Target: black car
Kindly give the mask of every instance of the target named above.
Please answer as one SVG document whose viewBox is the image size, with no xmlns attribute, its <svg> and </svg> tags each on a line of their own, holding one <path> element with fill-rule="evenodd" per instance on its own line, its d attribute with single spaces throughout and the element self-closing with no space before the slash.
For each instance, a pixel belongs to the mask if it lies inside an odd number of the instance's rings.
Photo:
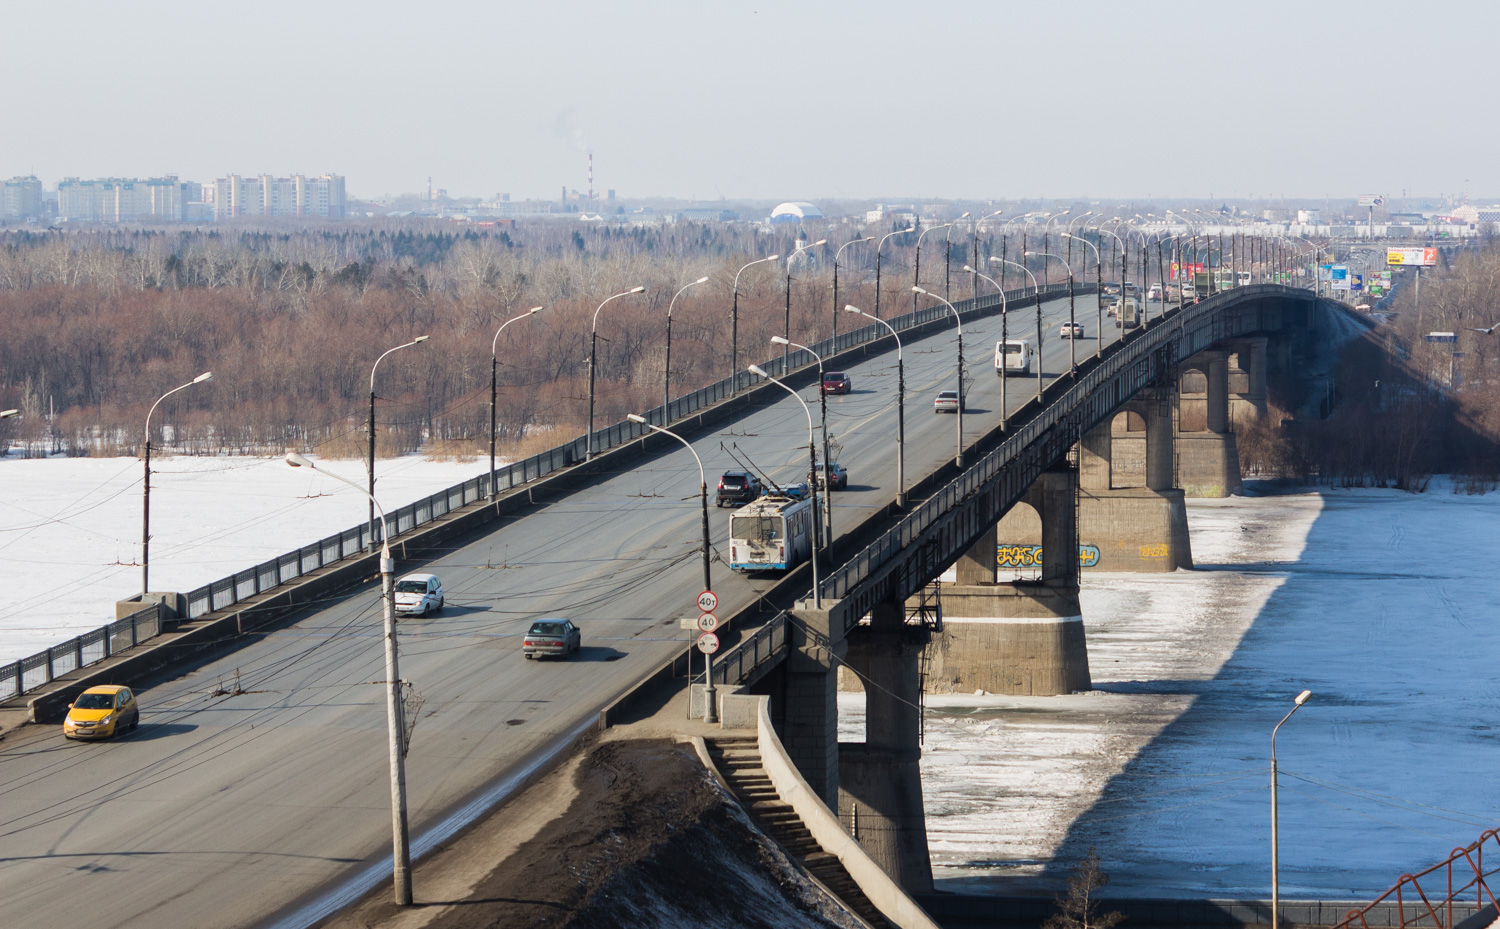
<svg viewBox="0 0 1500 929">
<path fill-rule="evenodd" d="M 744 471 L 725 471 L 718 482 L 715 502 L 716 508 L 728 505 L 742 505 L 750 503 L 762 495 L 763 491 L 760 482 L 754 475 Z"/>
</svg>

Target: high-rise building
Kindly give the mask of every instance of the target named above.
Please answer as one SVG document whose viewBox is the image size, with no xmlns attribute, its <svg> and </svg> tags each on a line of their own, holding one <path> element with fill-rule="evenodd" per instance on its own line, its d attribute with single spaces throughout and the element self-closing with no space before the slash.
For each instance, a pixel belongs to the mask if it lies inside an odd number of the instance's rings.
<svg viewBox="0 0 1500 929">
<path fill-rule="evenodd" d="M 317 177 L 298 175 L 282 178 L 266 175 L 251 178 L 235 175 L 217 179 L 214 185 L 212 197 L 215 220 L 253 216 L 320 216 L 342 218 L 346 212 L 345 184 L 342 176 L 329 174 Z"/>
<path fill-rule="evenodd" d="M 0 183 L 0 219 L 21 219 L 39 217 L 42 211 L 42 185 L 39 179 L 33 176 L 15 177 Z"/>
<path fill-rule="evenodd" d="M 66 178 L 58 184 L 58 219 L 81 222 L 115 222 L 180 221 L 183 217 L 184 193 L 183 186 L 174 175 L 150 179 L 104 178 L 89 180 Z"/>
</svg>

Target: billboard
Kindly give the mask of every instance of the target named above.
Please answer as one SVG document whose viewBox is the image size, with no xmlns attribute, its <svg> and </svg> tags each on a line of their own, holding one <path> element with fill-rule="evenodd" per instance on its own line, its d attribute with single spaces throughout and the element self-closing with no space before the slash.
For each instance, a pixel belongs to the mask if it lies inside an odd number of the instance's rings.
<svg viewBox="0 0 1500 929">
<path fill-rule="evenodd" d="M 1389 248 L 1387 254 L 1387 264 L 1393 266 L 1434 267 L 1437 263 L 1437 248 Z"/>
<path fill-rule="evenodd" d="M 1334 265 L 1331 269 L 1332 290 L 1337 291 L 1347 291 L 1351 289 L 1351 282 L 1348 267 L 1341 265 Z"/>
<path fill-rule="evenodd" d="M 1384 204 L 1384 197 L 1379 195 L 1363 195 L 1358 198 L 1358 205 L 1361 207 L 1369 207 L 1380 206 Z"/>
</svg>

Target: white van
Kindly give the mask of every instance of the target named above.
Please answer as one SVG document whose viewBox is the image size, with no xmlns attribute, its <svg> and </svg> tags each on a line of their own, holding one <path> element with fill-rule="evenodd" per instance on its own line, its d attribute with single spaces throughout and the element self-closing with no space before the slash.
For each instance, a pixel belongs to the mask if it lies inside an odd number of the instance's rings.
<svg viewBox="0 0 1500 929">
<path fill-rule="evenodd" d="M 997 342 L 995 353 L 995 366 L 997 375 L 1029 375 L 1035 351 L 1028 339 L 1011 339 Z"/>
</svg>

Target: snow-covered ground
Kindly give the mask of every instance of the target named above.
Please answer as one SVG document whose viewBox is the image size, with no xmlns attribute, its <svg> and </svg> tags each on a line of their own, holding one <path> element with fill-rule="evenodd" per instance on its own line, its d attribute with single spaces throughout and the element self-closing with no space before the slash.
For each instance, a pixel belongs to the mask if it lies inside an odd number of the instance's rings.
<svg viewBox="0 0 1500 929">
<path fill-rule="evenodd" d="M 139 593 L 143 469 L 139 458 L 21 459 L 0 459 L 0 574 L 9 593 L 0 609 L 0 664 L 26 657 L 114 619 L 114 602 Z M 367 517 L 368 498 L 339 482 L 303 469 L 292 469 L 281 458 L 223 458 L 173 457 L 152 459 L 150 578 L 152 589 L 185 592 L 359 524 Z M 489 461 L 454 462 L 409 456 L 378 462 L 377 496 L 388 511 L 483 473 Z M 361 484 L 366 480 L 363 461 L 318 461 L 319 466 Z"/>
<path fill-rule="evenodd" d="M 1082 595 L 1094 692 L 1055 698 L 947 696 L 928 698 L 922 776 L 935 875 L 944 889 L 1003 893 L 1054 892 L 1075 861 L 1095 845 L 1112 880 L 1111 895 L 1270 898 L 1269 736 L 1304 687 L 1315 695 L 1279 733 L 1282 897 L 1371 900 L 1405 873 L 1426 867 L 1500 822 L 1500 694 L 1493 669 L 1500 658 L 1500 580 L 1491 563 L 1500 517 L 1500 495 L 1464 496 L 1438 486 L 1423 496 L 1374 489 L 1189 502 L 1195 570 L 1165 575 L 1086 574 Z M 861 696 L 841 695 L 842 726 L 848 739 L 863 731 Z"/>
</svg>

